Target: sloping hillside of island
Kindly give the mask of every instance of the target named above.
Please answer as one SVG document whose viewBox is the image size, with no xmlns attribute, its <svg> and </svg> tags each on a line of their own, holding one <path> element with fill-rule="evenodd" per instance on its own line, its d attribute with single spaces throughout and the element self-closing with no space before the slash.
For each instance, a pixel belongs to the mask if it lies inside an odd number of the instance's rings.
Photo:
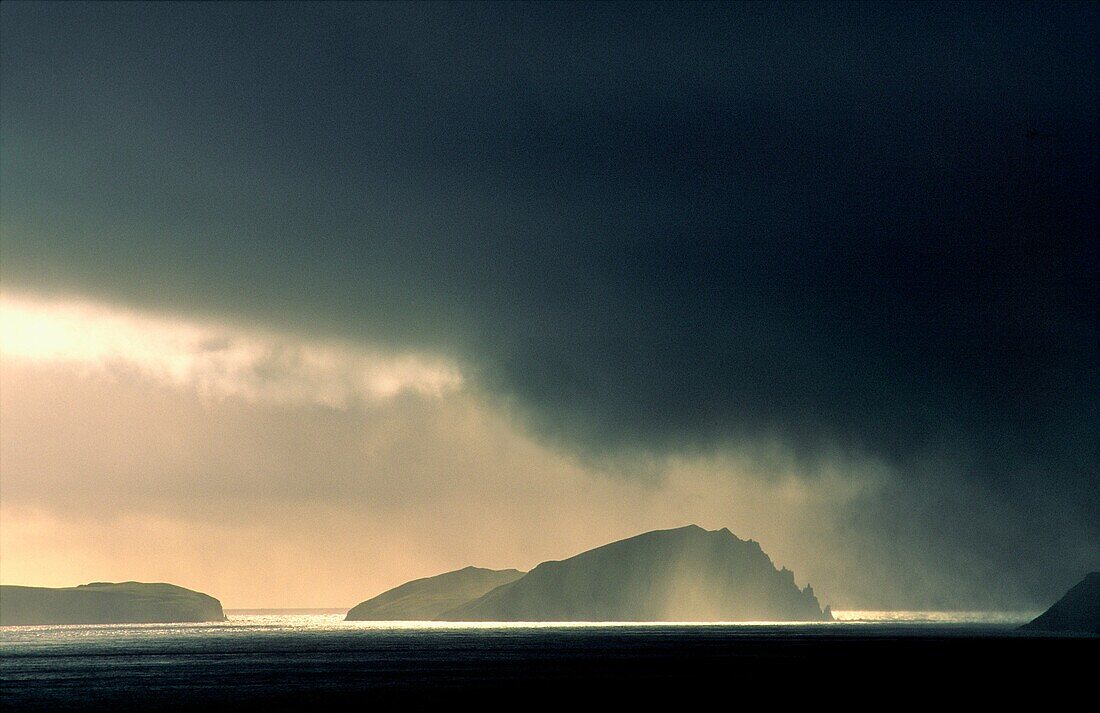
<svg viewBox="0 0 1100 713">
<path fill-rule="evenodd" d="M 1026 630 L 1056 632 L 1100 634 L 1100 572 L 1093 572 L 1086 575 L 1084 579 L 1073 587 L 1060 599 L 1042 614 L 1021 628 Z"/>
<path fill-rule="evenodd" d="M 476 599 L 499 586 L 510 583 L 523 576 L 523 572 L 514 569 L 504 570 L 493 570 L 470 566 L 462 569 L 408 582 L 361 603 L 349 611 L 346 618 L 350 621 L 422 621 L 435 619 L 446 612 Z"/>
<path fill-rule="evenodd" d="M 727 530 L 708 531 L 693 525 L 676 529 L 650 532 L 590 550 L 565 560 L 543 562 L 526 574 L 513 570 L 498 571 L 470 568 L 410 582 L 362 603 L 349 612 L 348 620 L 540 621 L 826 621 L 832 618 L 828 608 L 823 611 L 810 586 L 799 589 L 790 570 L 776 568 L 757 542 L 741 540 Z"/>
<path fill-rule="evenodd" d="M 51 588 L 8 585 L 0 585 L 0 625 L 97 624 L 198 622 L 224 621 L 225 617 L 220 601 L 209 595 L 166 583 L 142 583 L 138 582 L 108 583 L 100 582 L 65 588 Z"/>
<path fill-rule="evenodd" d="M 756 542 L 740 540 L 726 529 L 711 532 L 693 525 L 682 528 L 651 532 L 596 548 L 565 560 L 542 563 L 515 582 L 497 588 L 478 599 L 441 615 L 443 620 L 548 621 L 815 621 L 831 619 L 821 608 L 810 587 L 799 589 L 790 570 L 778 570 Z"/>
</svg>

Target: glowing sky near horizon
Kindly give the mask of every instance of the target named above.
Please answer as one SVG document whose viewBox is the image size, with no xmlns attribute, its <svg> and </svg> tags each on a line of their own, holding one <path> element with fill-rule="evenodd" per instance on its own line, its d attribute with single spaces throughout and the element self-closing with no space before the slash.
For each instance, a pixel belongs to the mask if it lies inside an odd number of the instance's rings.
<svg viewBox="0 0 1100 713">
<path fill-rule="evenodd" d="M 834 472 L 812 489 L 787 476 L 756 483 L 752 458 L 690 459 L 671 463 L 665 479 L 649 484 L 614 478 L 535 442 L 496 407 L 466 388 L 456 365 L 416 354 L 386 355 L 367 349 L 321 344 L 289 334 L 261 333 L 87 301 L 43 299 L 6 293 L 0 299 L 0 513 L 0 575 L 4 582 L 59 586 L 95 579 L 171 580 L 220 594 L 226 606 L 347 606 L 404 580 L 464 566 L 528 567 L 655 526 L 677 526 L 691 519 L 717 528 L 736 518 L 743 536 L 763 537 L 776 560 L 813 571 L 812 558 L 802 562 L 795 554 L 809 551 L 789 527 L 777 527 L 765 513 L 776 504 L 800 513 L 800 530 L 817 531 L 830 526 L 815 510 L 823 502 L 855 498 L 861 489 Z"/>
</svg>

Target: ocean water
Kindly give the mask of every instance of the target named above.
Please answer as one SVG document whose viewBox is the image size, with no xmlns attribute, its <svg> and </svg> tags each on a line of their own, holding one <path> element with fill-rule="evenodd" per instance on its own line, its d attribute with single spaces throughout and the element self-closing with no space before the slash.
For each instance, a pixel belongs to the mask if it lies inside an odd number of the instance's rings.
<svg viewBox="0 0 1100 713">
<path fill-rule="evenodd" d="M 301 708 L 358 709 L 364 704 L 430 709 L 468 697 L 483 703 L 524 696 L 529 708 L 554 701 L 640 698 L 648 702 L 731 685 L 778 684 L 790 677 L 827 686 L 856 672 L 865 676 L 933 676 L 942 681 L 976 661 L 995 664 L 1007 675 L 1017 668 L 1029 673 L 1060 660 L 1097 654 L 1096 639 L 1026 635 L 1016 631 L 1033 613 L 969 612 L 836 612 L 836 623 L 548 623 L 344 622 L 342 612 L 229 612 L 227 621 L 217 623 L 16 627 L 0 627 L 0 703 L 8 709 L 254 709 Z"/>
</svg>

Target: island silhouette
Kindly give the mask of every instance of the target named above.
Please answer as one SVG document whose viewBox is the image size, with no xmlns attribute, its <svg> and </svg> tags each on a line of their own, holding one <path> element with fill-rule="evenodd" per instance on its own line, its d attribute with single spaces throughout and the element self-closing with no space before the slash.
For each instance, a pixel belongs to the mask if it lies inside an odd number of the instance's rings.
<svg viewBox="0 0 1100 713">
<path fill-rule="evenodd" d="M 1091 572 L 1042 614 L 1021 628 L 1025 630 L 1045 632 L 1086 633 L 1100 635 L 1100 572 Z"/>
<path fill-rule="evenodd" d="M 220 601 L 206 594 L 167 583 L 145 583 L 131 581 L 119 583 L 99 582 L 64 588 L 53 588 L 10 585 L 0 585 L 0 625 L 101 624 L 147 623 L 178 623 L 222 621 L 226 619 Z"/>
<path fill-rule="evenodd" d="M 495 571 L 471 567 L 410 582 L 359 604 L 348 613 L 347 620 L 541 621 L 827 621 L 833 619 L 827 606 L 823 611 L 811 587 L 798 588 L 791 570 L 778 569 L 756 541 L 739 539 L 727 529 L 710 531 L 692 524 L 681 528 L 652 531 L 589 550 L 564 560 L 543 562 L 525 574 L 514 570 Z"/>
<path fill-rule="evenodd" d="M 476 599 L 498 587 L 512 582 L 526 574 L 518 569 L 494 570 L 470 566 L 462 569 L 411 581 L 387 591 L 356 606 L 348 612 L 346 619 L 352 621 L 412 620 L 416 621 L 437 619 L 451 610 Z"/>
</svg>

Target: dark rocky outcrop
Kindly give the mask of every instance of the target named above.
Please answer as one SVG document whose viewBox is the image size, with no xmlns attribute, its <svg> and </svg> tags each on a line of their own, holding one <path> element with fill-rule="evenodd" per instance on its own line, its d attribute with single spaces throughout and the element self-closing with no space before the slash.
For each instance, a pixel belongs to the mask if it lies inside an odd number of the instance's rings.
<svg viewBox="0 0 1100 713">
<path fill-rule="evenodd" d="M 66 588 L 50 588 L 7 585 L 0 585 L 0 625 L 95 624 L 196 622 L 221 621 L 225 619 L 220 601 L 208 595 L 166 583 L 142 583 L 138 582 L 106 583 L 99 582 Z"/>
<path fill-rule="evenodd" d="M 445 612 L 474 600 L 497 587 L 512 582 L 525 574 L 518 570 L 490 570 L 471 566 L 466 568 L 430 577 L 414 580 L 387 591 L 356 606 L 348 612 L 347 620 L 357 620 L 422 621 L 435 619 Z"/>
<path fill-rule="evenodd" d="M 1025 630 L 1038 631 L 1100 634 L 1100 572 L 1091 572 L 1084 579 L 1073 587 L 1060 599 L 1042 614 L 1021 628 Z"/>
</svg>

